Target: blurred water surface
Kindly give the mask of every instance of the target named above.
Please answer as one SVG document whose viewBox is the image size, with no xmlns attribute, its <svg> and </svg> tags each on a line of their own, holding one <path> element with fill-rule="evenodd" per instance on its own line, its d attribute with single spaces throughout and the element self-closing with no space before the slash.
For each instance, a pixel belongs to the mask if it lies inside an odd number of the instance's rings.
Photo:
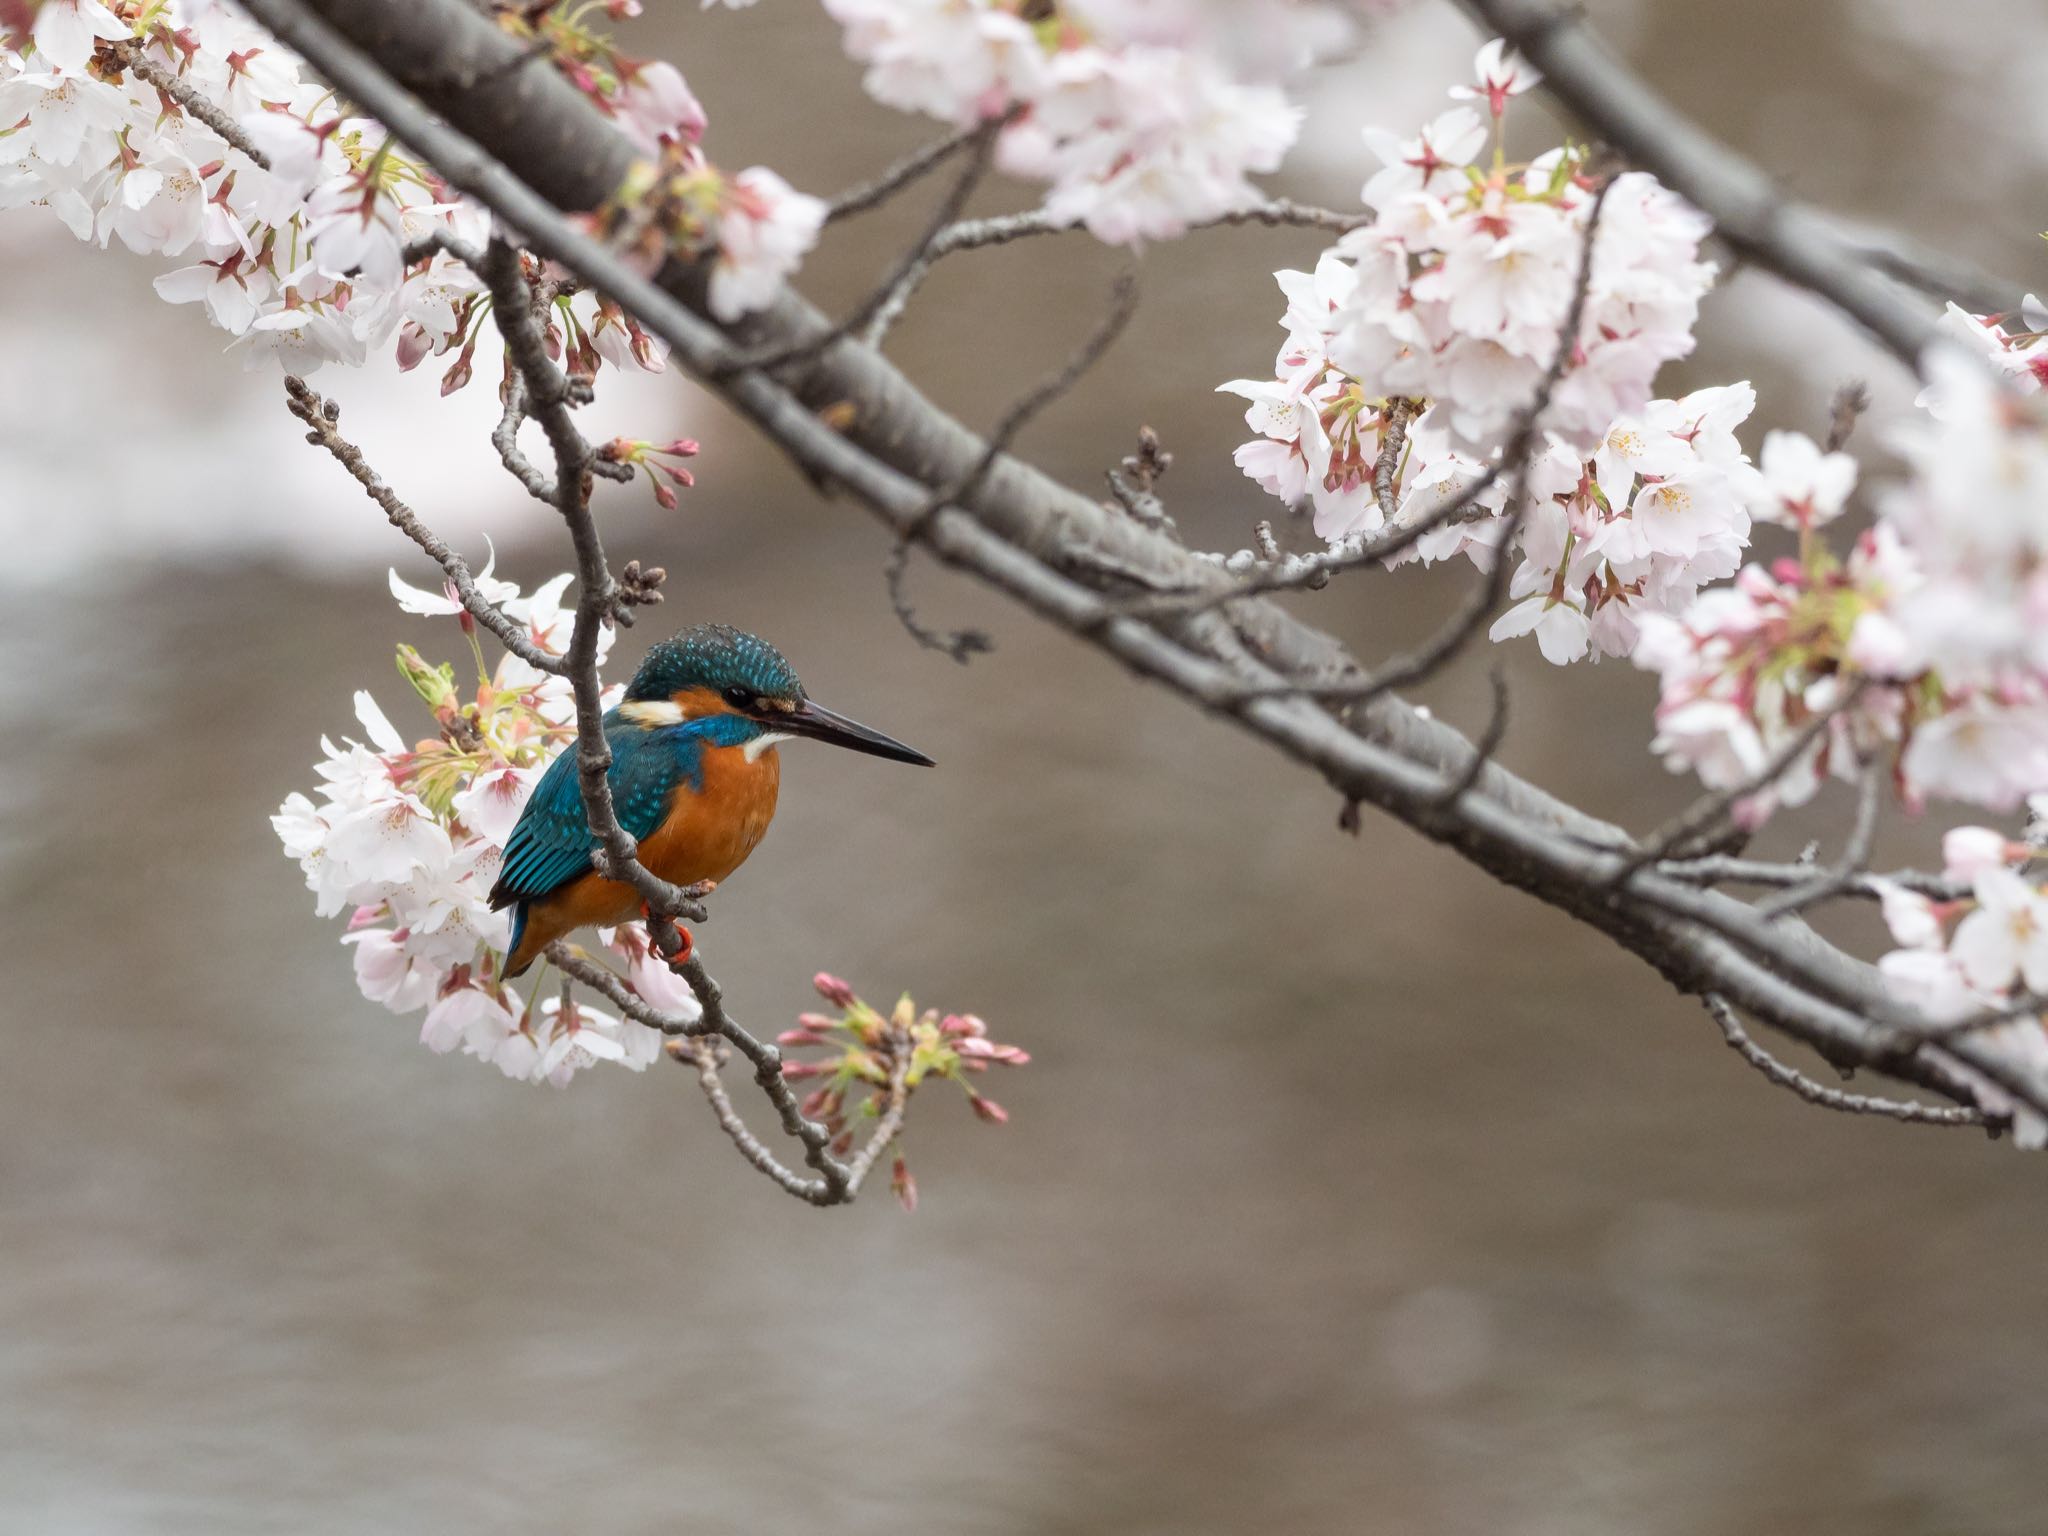
<svg viewBox="0 0 2048 1536">
<path fill-rule="evenodd" d="M 1609 945 L 1374 817 L 1351 840 L 1317 782 L 988 596 L 920 565 L 912 580 L 931 617 L 987 624 L 999 648 L 964 671 L 911 645 L 881 602 L 882 535 L 854 509 L 823 503 L 725 415 L 673 380 L 614 401 L 602 422 L 704 437 L 701 486 L 673 517 L 609 492 L 611 546 L 672 570 L 672 605 L 621 645 L 628 662 L 663 623 L 719 617 L 775 638 L 820 697 L 933 752 L 930 774 L 802 747 L 788 752 L 782 818 L 700 936 L 743 1019 L 772 1030 L 805 1005 L 812 968 L 986 1015 L 1037 1060 L 998 1088 L 1014 1120 L 997 1132 L 937 1096 L 913 1117 L 923 1208 L 814 1212 L 778 1195 L 730 1153 L 682 1073 L 593 1073 L 565 1093 L 514 1088 L 368 1006 L 264 821 L 367 682 L 399 713 L 394 640 L 453 654 L 454 632 L 391 611 L 381 567 L 422 568 L 196 319 L 18 216 L 1 225 L 0 506 L 10 544 L 0 682 L 0 912 L 9 948 L 0 1008 L 0 1528 L 12 1533 L 357 1532 L 1425 1533 L 1507 1536 L 2040 1532 L 2048 1367 L 2043 1166 L 1973 1137 L 1831 1118 L 1770 1089 L 1729 1057 L 1706 1020 Z M 1938 28 L 1908 4 L 1642 3 L 1590 7 L 1682 103 L 1807 192 L 2022 272 L 2035 258 L 2043 139 L 2017 68 L 2044 30 L 2032 6 L 1972 0 Z M 1118 351 L 1025 445 L 1084 486 L 1150 422 L 1180 456 L 1166 490 L 1195 536 L 1232 544 L 1268 508 L 1227 462 L 1237 417 L 1212 384 L 1265 366 L 1279 306 L 1262 272 L 1314 259 L 1310 236 L 1248 230 L 1146 252 L 1144 310 Z M 665 12 L 649 34 L 705 96 L 718 156 L 829 190 L 917 140 L 919 126 L 867 106 L 815 8 L 782 0 L 736 15 Z M 1115 262 L 1076 238 L 950 262 L 899 333 L 898 355 L 969 421 L 986 422 L 1086 330 Z M 543 513 L 513 498 L 477 432 L 427 438 L 432 382 L 332 377 L 346 423 L 428 516 L 534 581 L 563 562 Z M 1579 801 L 1643 825 L 1683 794 L 1643 757 L 1650 688 L 1615 665 L 1555 673 L 1517 652 L 1511 763 Z M 1809 303 L 1743 275 L 1714 304 L 1703 349 L 1672 386 L 1753 375 L 1775 417 L 1817 425 L 1838 377 L 1873 368 L 1883 414 L 1911 391 Z M 1471 39 L 1447 10 L 1419 9 L 1322 82 L 1295 191 L 1339 200 L 1363 177 L 1356 121 L 1412 122 L 1463 64 Z M 1422 632 L 1452 590 L 1410 573 L 1322 593 L 1306 611 L 1370 649 Z M 923 214 L 912 207 L 835 234 L 807 280 L 824 303 L 849 303 Z M 1431 695 L 1455 719 L 1482 713 L 1477 669 Z M 1904 829 L 1892 854 L 1925 858 L 1926 830 Z"/>
</svg>

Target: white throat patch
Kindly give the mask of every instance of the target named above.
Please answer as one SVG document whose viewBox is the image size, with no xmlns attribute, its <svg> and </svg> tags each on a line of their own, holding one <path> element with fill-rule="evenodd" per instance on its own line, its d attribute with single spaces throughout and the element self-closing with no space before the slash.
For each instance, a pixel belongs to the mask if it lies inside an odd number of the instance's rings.
<svg viewBox="0 0 2048 1536">
<path fill-rule="evenodd" d="M 745 760 L 750 763 L 757 761 L 765 751 L 782 741 L 794 739 L 793 733 L 781 732 L 767 732 L 745 743 L 742 750 Z"/>
<path fill-rule="evenodd" d="M 620 707 L 620 713 L 633 723 L 652 729 L 679 724 L 690 718 L 671 700 L 651 700 L 626 703 Z"/>
</svg>

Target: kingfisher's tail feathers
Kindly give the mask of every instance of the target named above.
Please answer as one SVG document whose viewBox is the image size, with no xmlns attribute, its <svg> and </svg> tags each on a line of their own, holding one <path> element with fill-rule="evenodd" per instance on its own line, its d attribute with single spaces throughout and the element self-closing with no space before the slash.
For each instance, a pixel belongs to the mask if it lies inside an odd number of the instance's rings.
<svg viewBox="0 0 2048 1536">
<path fill-rule="evenodd" d="M 521 955 L 521 949 L 529 918 L 529 907 L 525 901 L 519 901 L 514 914 L 510 938 L 498 980 L 502 983 L 523 974 L 531 965 L 535 957 L 531 954 Z M 497 902 L 494 894 L 493 908 L 503 904 Z"/>
</svg>

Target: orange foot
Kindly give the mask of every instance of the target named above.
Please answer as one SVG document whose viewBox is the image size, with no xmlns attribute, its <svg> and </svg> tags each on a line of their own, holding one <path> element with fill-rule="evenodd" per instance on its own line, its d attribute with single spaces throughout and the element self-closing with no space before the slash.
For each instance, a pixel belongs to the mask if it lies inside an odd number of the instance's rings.
<svg viewBox="0 0 2048 1536">
<path fill-rule="evenodd" d="M 690 960 L 694 952 L 694 940 L 691 932 L 680 920 L 668 919 L 675 938 L 675 949 L 664 954 L 655 936 L 659 920 L 654 917 L 648 904 L 642 903 L 642 915 L 647 925 L 649 946 L 674 969 L 678 969 Z"/>
</svg>

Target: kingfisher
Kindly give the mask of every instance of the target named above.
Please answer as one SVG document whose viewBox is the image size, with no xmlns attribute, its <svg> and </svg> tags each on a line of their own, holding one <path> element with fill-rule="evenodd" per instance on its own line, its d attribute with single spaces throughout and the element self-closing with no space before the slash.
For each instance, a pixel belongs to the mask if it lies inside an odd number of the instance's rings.
<svg viewBox="0 0 2048 1536">
<path fill-rule="evenodd" d="M 608 775 L 618 822 L 637 840 L 641 864 L 674 885 L 722 882 L 746 860 L 765 834 L 776 809 L 780 782 L 779 743 L 803 736 L 899 762 L 932 766 L 929 756 L 814 702 L 781 652 L 758 636 L 723 625 L 696 626 L 652 647 L 603 726 L 612 757 Z M 516 908 L 501 980 L 523 974 L 550 942 L 584 926 L 610 927 L 648 914 L 635 887 L 597 875 L 573 745 L 556 757 L 534 789 L 506 846 L 489 906 Z"/>
</svg>

